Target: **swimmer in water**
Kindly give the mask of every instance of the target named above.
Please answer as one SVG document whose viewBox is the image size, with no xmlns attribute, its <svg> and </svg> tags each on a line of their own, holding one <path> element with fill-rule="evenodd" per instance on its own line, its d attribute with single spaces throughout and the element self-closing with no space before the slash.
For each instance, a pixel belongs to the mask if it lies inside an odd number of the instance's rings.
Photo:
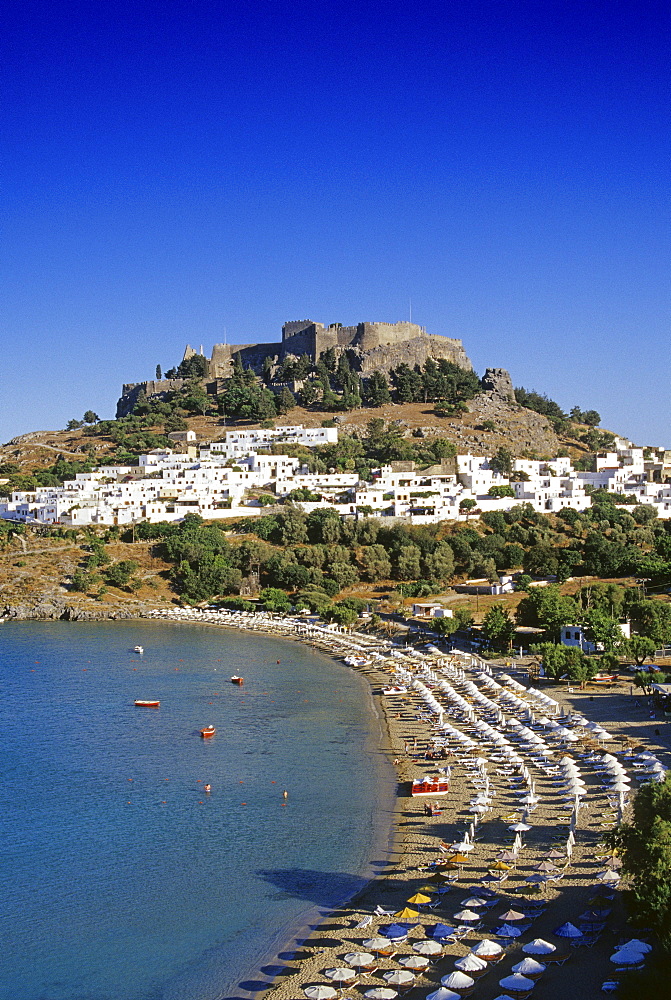
<svg viewBox="0 0 671 1000">
<path fill-rule="evenodd" d="M 282 794 L 284 799 L 287 799 L 288 797 L 288 791 L 284 789 Z"/>
<path fill-rule="evenodd" d="M 208 795 L 211 791 L 211 786 L 209 783 L 204 785 L 204 790 Z"/>
</svg>

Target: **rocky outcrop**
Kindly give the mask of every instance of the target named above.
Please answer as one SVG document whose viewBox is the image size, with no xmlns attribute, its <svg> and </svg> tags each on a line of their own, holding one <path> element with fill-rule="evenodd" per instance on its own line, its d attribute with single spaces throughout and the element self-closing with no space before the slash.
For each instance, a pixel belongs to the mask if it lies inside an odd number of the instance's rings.
<svg viewBox="0 0 671 1000">
<path fill-rule="evenodd" d="M 131 610 L 106 606 L 86 608 L 48 597 L 43 597 L 34 602 L 23 602 L 18 604 L 6 605 L 0 610 L 0 617 L 12 620 L 49 620 L 82 621 L 115 620 L 128 619 L 139 617 L 145 609 L 140 606 Z"/>
<path fill-rule="evenodd" d="M 514 389 L 510 375 L 507 370 L 500 368 L 487 368 L 481 381 L 483 392 L 490 393 L 494 395 L 503 401 L 508 402 L 515 403 Z"/>
</svg>

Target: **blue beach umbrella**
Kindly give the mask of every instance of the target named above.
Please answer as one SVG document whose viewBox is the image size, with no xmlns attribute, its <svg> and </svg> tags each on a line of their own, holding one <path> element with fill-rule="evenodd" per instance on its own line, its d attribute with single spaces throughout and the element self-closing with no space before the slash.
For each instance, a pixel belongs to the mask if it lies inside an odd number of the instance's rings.
<svg viewBox="0 0 671 1000">
<path fill-rule="evenodd" d="M 407 938 L 409 930 L 415 925 L 410 925 L 395 923 L 380 929 L 380 933 L 384 936 L 392 940 L 399 939 L 403 939 Z"/>
<path fill-rule="evenodd" d="M 453 935 L 455 931 L 455 928 L 439 922 L 428 930 L 431 937 L 437 940 L 447 938 Z"/>
</svg>

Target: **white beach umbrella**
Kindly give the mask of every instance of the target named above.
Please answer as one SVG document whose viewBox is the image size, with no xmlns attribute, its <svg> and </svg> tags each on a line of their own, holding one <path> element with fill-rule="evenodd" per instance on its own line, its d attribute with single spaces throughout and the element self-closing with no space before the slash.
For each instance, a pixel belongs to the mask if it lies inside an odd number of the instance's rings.
<svg viewBox="0 0 671 1000">
<path fill-rule="evenodd" d="M 399 965 L 403 966 L 405 968 L 417 970 L 423 970 L 427 968 L 429 964 L 429 958 L 416 954 L 412 955 L 403 956 L 397 959 Z"/>
<path fill-rule="evenodd" d="M 451 973 L 441 978 L 441 984 L 447 988 L 459 991 L 467 989 L 474 985 L 474 979 L 459 970 L 456 970 Z"/>
<path fill-rule="evenodd" d="M 443 946 L 437 941 L 428 939 L 415 942 L 412 946 L 413 950 L 421 955 L 428 956 L 434 956 L 442 954 Z"/>
<path fill-rule="evenodd" d="M 473 896 L 461 901 L 461 905 L 468 908 L 474 909 L 488 906 L 487 905 L 487 900 L 481 897 Z"/>
<path fill-rule="evenodd" d="M 306 987 L 303 990 L 304 994 L 311 1000 L 333 1000 L 337 995 L 337 990 L 330 986 L 326 985 L 315 985 Z"/>
<path fill-rule="evenodd" d="M 336 967 L 324 970 L 324 975 L 328 978 L 339 983 L 345 983 L 350 982 L 356 978 L 356 973 L 353 969 L 344 967 Z"/>
<path fill-rule="evenodd" d="M 394 1000 L 398 996 L 398 992 L 390 988 L 384 987 L 376 987 L 365 992 L 364 995 L 368 1000 Z M 451 1000 L 451 998 L 445 998 L 445 1000 Z"/>
<path fill-rule="evenodd" d="M 382 978 L 388 983 L 394 985 L 405 986 L 415 981 L 415 974 L 406 969 L 401 969 L 397 970 L 390 970 L 383 973 Z"/>
<path fill-rule="evenodd" d="M 488 964 L 486 960 L 471 953 L 455 961 L 455 968 L 462 972 L 474 974 L 481 973 L 488 968 Z"/>
<path fill-rule="evenodd" d="M 491 959 L 500 956 L 504 951 L 503 947 L 497 942 L 486 939 L 479 942 L 471 948 L 471 952 L 478 957 Z"/>
<path fill-rule="evenodd" d="M 464 923 L 475 922 L 479 920 L 481 915 L 474 911 L 469 909 L 464 909 L 454 914 L 454 919 Z"/>
<path fill-rule="evenodd" d="M 426 1000 L 461 1000 L 461 995 L 451 990 L 441 986 L 440 988 L 428 994 L 427 995 Z"/>
<path fill-rule="evenodd" d="M 652 945 L 640 939 L 633 938 L 626 942 L 622 945 L 616 946 L 616 950 L 620 950 L 624 948 L 631 950 L 638 950 L 644 953 L 649 953 L 652 949 Z"/>
<path fill-rule="evenodd" d="M 381 936 L 372 938 L 363 941 L 363 946 L 368 949 L 374 952 L 377 951 L 387 951 L 391 948 L 392 944 L 391 940 Z"/>
<path fill-rule="evenodd" d="M 526 958 L 512 966 L 513 973 L 528 976 L 533 978 L 537 978 L 546 970 L 547 966 L 530 957 Z"/>
<path fill-rule="evenodd" d="M 637 966 L 644 962 L 646 957 L 645 953 L 638 950 L 630 950 L 624 947 L 614 952 L 610 957 L 611 962 L 619 966 Z"/>
<path fill-rule="evenodd" d="M 366 952 L 353 952 L 343 956 L 344 961 L 348 964 L 356 968 L 363 968 L 372 965 L 376 960 L 373 954 Z"/>
<path fill-rule="evenodd" d="M 522 946 L 522 950 L 525 954 L 536 955 L 546 955 L 554 953 L 557 950 L 555 945 L 541 938 L 537 938 Z"/>
<path fill-rule="evenodd" d="M 512 990 L 515 992 L 526 992 L 532 989 L 535 985 L 535 981 L 519 974 L 514 974 L 504 978 L 498 982 L 500 986 L 507 990 Z"/>
</svg>

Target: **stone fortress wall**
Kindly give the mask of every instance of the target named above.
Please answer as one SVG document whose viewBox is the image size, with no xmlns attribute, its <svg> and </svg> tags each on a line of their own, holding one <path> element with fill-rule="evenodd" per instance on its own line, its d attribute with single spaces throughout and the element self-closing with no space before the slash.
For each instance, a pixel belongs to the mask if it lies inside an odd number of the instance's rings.
<svg viewBox="0 0 671 1000">
<path fill-rule="evenodd" d="M 247 344 L 214 344 L 210 360 L 207 379 L 215 392 L 215 382 L 231 376 L 236 359 L 246 368 L 250 368 L 261 374 L 265 358 L 270 357 L 276 365 L 289 356 L 307 355 L 314 364 L 325 351 L 333 348 L 338 355 L 346 351 L 353 367 L 365 376 L 377 372 L 385 373 L 403 363 L 411 367 L 422 365 L 429 358 L 447 360 L 469 371 L 473 368 L 460 339 L 427 334 L 425 328 L 409 322 L 388 323 L 364 322 L 349 327 L 336 323 L 327 326 L 310 320 L 288 321 L 282 326 L 282 342 Z M 117 418 L 130 413 L 140 393 L 144 391 L 148 397 L 160 397 L 182 386 L 182 379 L 164 379 L 124 385 L 122 395 L 117 405 Z M 188 344 L 184 353 L 184 359 L 194 356 L 197 352 Z"/>
<path fill-rule="evenodd" d="M 343 326 L 339 324 L 324 325 L 310 320 L 285 322 L 282 329 L 282 341 L 278 343 L 247 345 L 213 345 L 210 373 L 212 377 L 226 377 L 236 355 L 240 358 L 242 364 L 260 370 L 266 356 L 274 358 L 279 362 L 291 355 L 298 357 L 305 354 L 315 363 L 325 351 L 333 348 L 338 354 L 348 350 L 355 366 L 365 375 L 377 371 L 386 371 L 403 363 L 413 366 L 417 364 L 422 365 L 428 357 L 448 360 L 467 370 L 473 370 L 460 339 L 427 334 L 425 328 L 408 322 L 390 323 L 360 323 L 354 326 Z"/>
</svg>

